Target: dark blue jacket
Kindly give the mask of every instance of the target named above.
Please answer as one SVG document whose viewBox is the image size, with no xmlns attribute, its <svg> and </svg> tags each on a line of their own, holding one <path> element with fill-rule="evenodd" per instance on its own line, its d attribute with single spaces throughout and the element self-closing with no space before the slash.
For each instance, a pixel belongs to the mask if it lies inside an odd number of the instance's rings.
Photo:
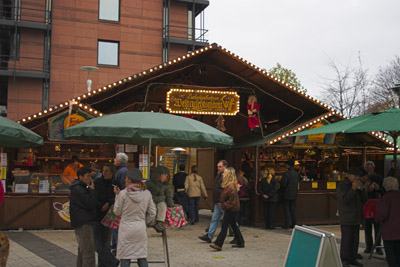
<svg viewBox="0 0 400 267">
<path fill-rule="evenodd" d="M 287 172 L 285 172 L 280 182 L 280 189 L 282 193 L 283 199 L 288 200 L 296 200 L 297 198 L 298 187 L 299 179 L 299 175 L 295 168 L 294 167 L 290 167 Z"/>
<path fill-rule="evenodd" d="M 181 171 L 177 173 L 173 176 L 173 181 L 174 191 L 176 192 L 177 189 L 184 189 L 185 187 L 185 182 L 187 175 L 185 172 Z"/>
<path fill-rule="evenodd" d="M 277 202 L 278 200 L 277 189 L 278 191 L 278 182 L 275 178 L 274 175 L 271 179 L 270 183 L 267 182 L 267 178 L 263 178 L 260 183 L 258 187 L 258 192 L 262 195 L 268 195 L 268 199 L 262 198 L 264 202 Z"/>
<path fill-rule="evenodd" d="M 361 223 L 363 216 L 363 207 L 368 198 L 367 193 L 365 189 L 357 190 L 352 190 L 352 183 L 347 177 L 342 181 L 340 182 L 337 188 L 337 196 L 338 208 L 340 224 L 343 225 L 358 225 Z"/>
<path fill-rule="evenodd" d="M 71 182 L 70 187 L 70 212 L 71 226 L 74 228 L 78 228 L 86 224 L 92 224 L 97 220 L 96 213 L 97 195 L 95 190 L 88 188 L 86 184 L 77 179 L 76 179 Z"/>
<path fill-rule="evenodd" d="M 126 173 L 128 170 L 126 166 L 126 164 L 121 164 L 115 168 L 117 169 L 114 175 L 114 184 L 118 186 L 120 189 L 121 190 L 125 189 L 126 185 L 125 186 Z"/>
<path fill-rule="evenodd" d="M 108 180 L 101 176 L 101 177 L 95 180 L 94 181 L 95 186 L 95 190 L 97 193 L 97 217 L 100 222 L 103 219 L 107 212 L 107 210 L 105 211 L 101 211 L 102 206 L 106 203 L 109 203 L 110 207 L 113 203 L 114 205 L 115 197 L 114 189 L 112 185 L 112 180 Z"/>
</svg>

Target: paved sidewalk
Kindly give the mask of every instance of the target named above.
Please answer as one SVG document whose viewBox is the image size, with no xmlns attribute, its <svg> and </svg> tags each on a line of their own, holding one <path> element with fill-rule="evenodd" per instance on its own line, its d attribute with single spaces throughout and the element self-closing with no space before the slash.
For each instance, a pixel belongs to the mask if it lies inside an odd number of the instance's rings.
<svg viewBox="0 0 400 267">
<path fill-rule="evenodd" d="M 203 242 L 197 238 L 203 234 L 210 220 L 211 212 L 202 209 L 200 222 L 194 225 L 188 225 L 178 230 L 168 229 L 168 241 L 171 266 L 206 267 L 233 266 L 283 266 L 292 231 L 278 228 L 274 230 L 267 230 L 260 228 L 242 226 L 241 228 L 246 244 L 245 248 L 233 249 L 229 243 L 232 237 L 227 237 L 222 251 L 216 252 L 210 248 L 208 243 Z M 77 244 L 73 230 L 36 230 L 34 231 L 7 231 L 11 240 L 11 249 L 7 267 L 44 266 L 74 266 L 77 252 Z M 153 229 L 148 229 L 149 247 L 149 260 L 156 260 L 163 259 L 163 252 L 161 235 L 156 233 Z M 367 255 L 362 253 L 365 247 L 363 231 L 360 231 L 360 252 L 365 258 L 359 261 L 366 266 L 387 266 L 386 261 L 374 258 L 370 260 L 366 259 Z M 317 228 L 334 233 L 339 241 L 340 235 L 340 229 L 338 225 L 332 226 L 314 226 Z M 149 264 L 149 266 L 165 266 L 159 263 L 157 264 Z"/>
</svg>

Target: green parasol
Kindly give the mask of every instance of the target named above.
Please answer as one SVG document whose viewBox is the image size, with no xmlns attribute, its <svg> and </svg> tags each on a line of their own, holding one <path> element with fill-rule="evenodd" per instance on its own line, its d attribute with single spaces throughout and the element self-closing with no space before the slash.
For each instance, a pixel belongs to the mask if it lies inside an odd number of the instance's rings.
<svg viewBox="0 0 400 267">
<path fill-rule="evenodd" d="M 27 128 L 4 117 L 0 117 L 0 147 L 10 147 L 14 148 L 25 147 L 33 147 L 38 146 L 43 144 L 43 138 L 37 134 Z"/>
<path fill-rule="evenodd" d="M 397 147 L 397 138 L 400 134 L 400 109 L 394 108 L 395 109 L 390 109 L 380 112 L 363 115 L 349 119 L 340 121 L 332 124 L 301 132 L 291 135 L 293 136 L 308 135 L 328 133 L 354 133 L 371 132 L 378 131 L 387 132 L 393 138 L 394 148 L 394 159 L 396 163 Z"/>
<path fill-rule="evenodd" d="M 126 144 L 148 145 L 150 138 L 153 145 L 164 146 L 208 147 L 227 147 L 233 144 L 232 137 L 210 126 L 199 121 L 179 116 L 161 113 L 145 112 L 125 112 L 96 118 L 79 124 L 65 130 L 64 134 L 67 139 L 78 139 L 90 142 L 117 143 Z"/>
<path fill-rule="evenodd" d="M 205 147 L 228 147 L 233 145 L 233 138 L 230 136 L 212 127 L 196 120 L 170 114 L 147 112 L 124 112 L 96 118 L 79 124 L 65 130 L 64 136 L 69 139 L 77 139 L 89 142 L 94 142 L 127 144 L 148 145 L 150 152 L 151 145 L 166 146 Z"/>
</svg>

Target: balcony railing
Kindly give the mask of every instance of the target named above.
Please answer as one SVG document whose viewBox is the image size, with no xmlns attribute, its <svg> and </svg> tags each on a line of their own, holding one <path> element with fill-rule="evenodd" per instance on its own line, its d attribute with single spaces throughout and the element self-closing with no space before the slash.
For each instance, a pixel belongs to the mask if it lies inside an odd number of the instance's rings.
<svg viewBox="0 0 400 267">
<path fill-rule="evenodd" d="M 15 1 L 15 6 L 3 4 L 0 4 L 0 20 L 4 20 L 22 22 L 30 22 L 44 24 L 51 24 L 51 11 L 47 10 L 45 6 L 41 7 L 34 6 L 33 3 L 21 3 L 22 6 L 19 6 L 19 1 Z"/>
<path fill-rule="evenodd" d="M 172 38 L 183 39 L 197 42 L 208 43 L 208 39 L 207 41 L 206 36 L 208 30 L 200 28 L 192 28 L 180 26 L 176 26 L 170 25 L 163 28 L 163 38 L 168 39 L 168 38 Z"/>
<path fill-rule="evenodd" d="M 14 59 L 15 58 L 8 56 L 10 55 L 0 55 L 0 70 L 3 70 L 15 72 L 19 72 L 42 73 L 47 73 L 50 71 L 44 67 L 49 65 L 45 64 L 45 60 L 44 58 L 34 57 L 19 57 L 18 60 Z"/>
</svg>

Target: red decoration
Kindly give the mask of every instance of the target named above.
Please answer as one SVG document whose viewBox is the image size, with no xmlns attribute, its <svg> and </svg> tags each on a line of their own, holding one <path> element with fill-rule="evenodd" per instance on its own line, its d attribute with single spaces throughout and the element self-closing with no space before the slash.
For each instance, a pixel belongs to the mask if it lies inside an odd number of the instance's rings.
<svg viewBox="0 0 400 267">
<path fill-rule="evenodd" d="M 253 131 L 256 127 L 260 127 L 260 122 L 258 117 L 258 113 L 260 108 L 260 106 L 257 102 L 257 100 L 256 96 L 252 95 L 254 96 L 250 96 L 249 95 L 247 108 L 249 117 L 248 118 L 248 122 L 249 128 Z"/>
</svg>

